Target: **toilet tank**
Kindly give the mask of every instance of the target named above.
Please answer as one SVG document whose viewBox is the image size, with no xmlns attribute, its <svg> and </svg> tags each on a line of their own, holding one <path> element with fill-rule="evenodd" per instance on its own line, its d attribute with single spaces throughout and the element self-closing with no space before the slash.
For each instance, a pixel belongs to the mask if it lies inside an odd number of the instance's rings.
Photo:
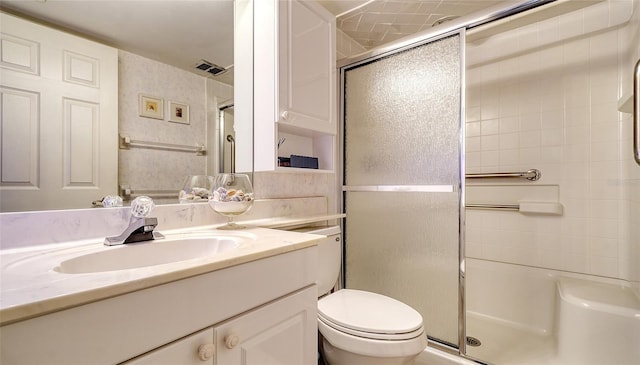
<svg viewBox="0 0 640 365">
<path fill-rule="evenodd" d="M 341 243 L 341 231 L 339 226 L 332 226 L 328 227 L 315 227 L 304 229 L 305 233 L 315 234 L 328 236 L 318 243 L 318 277 L 316 283 L 318 287 L 318 297 L 328 293 L 335 285 L 340 273 L 342 248 Z"/>
</svg>

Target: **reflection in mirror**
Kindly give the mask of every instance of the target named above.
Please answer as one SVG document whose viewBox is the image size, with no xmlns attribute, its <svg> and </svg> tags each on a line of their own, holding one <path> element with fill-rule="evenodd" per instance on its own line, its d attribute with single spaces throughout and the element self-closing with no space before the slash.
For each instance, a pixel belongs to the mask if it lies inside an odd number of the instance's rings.
<svg viewBox="0 0 640 365">
<path fill-rule="evenodd" d="M 3 0 L 0 6 L 4 17 L 10 16 L 30 20 L 47 34 L 29 44 L 32 33 L 15 34 L 20 26 L 11 27 L 11 22 L 1 21 L 3 53 L 14 50 L 9 63 L 3 62 L 0 69 L 2 88 L 2 184 L 0 188 L 0 212 L 59 209 L 90 208 L 93 202 L 108 194 L 124 196 L 126 202 L 140 195 L 150 195 L 160 204 L 178 202 L 178 193 L 186 175 L 213 175 L 223 169 L 219 156 L 219 106 L 234 96 L 234 0 L 201 1 L 98 1 L 86 2 L 51 0 L 46 2 Z M 64 70 L 58 78 L 60 85 L 72 85 L 69 90 L 49 101 L 46 88 L 64 89 L 48 84 L 52 69 Z M 111 64 L 87 50 L 86 43 L 102 46 L 113 60 Z M 251 150 L 252 142 L 241 138 L 237 143 L 238 148 Z M 20 63 L 27 63 L 37 60 L 34 72 L 29 73 Z M 62 108 L 48 110 L 47 105 L 57 105 L 61 99 Z M 40 52 L 34 60 L 30 58 L 32 48 Z M 94 80 L 96 85 L 87 85 L 87 80 Z M 57 35 L 68 37 L 63 43 Z M 250 126 L 252 120 L 241 119 Z M 242 150 L 243 156 L 253 154 Z M 108 76 L 103 72 L 112 69 Z M 53 61 L 46 60 L 52 54 Z"/>
<path fill-rule="evenodd" d="M 220 131 L 219 136 L 220 156 L 219 160 L 220 165 L 219 172 L 225 173 L 236 172 L 231 170 L 233 165 L 235 171 L 235 143 L 234 114 L 234 104 L 225 104 L 219 107 L 219 127 Z"/>
</svg>

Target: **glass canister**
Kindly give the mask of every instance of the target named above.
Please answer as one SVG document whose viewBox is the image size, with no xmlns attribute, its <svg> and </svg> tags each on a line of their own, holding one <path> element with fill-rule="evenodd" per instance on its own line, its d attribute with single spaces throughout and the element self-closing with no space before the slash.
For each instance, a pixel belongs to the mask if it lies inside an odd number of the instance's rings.
<svg viewBox="0 0 640 365">
<path fill-rule="evenodd" d="M 200 175 L 190 175 L 185 178 L 182 189 L 179 192 L 179 203 L 184 204 L 184 203 L 207 202 L 211 193 L 214 183 L 214 179 L 212 176 Z"/>
</svg>

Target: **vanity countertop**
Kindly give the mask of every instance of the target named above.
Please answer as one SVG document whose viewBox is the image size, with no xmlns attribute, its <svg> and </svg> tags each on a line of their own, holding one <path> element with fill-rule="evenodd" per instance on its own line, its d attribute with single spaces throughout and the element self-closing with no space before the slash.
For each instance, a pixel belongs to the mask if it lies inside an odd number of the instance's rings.
<svg viewBox="0 0 640 365">
<path fill-rule="evenodd" d="M 60 262 L 98 251 L 124 249 L 129 245 L 111 246 L 104 246 L 102 240 L 91 240 L 0 250 L 0 326 L 57 311 L 194 276 L 309 247 L 315 246 L 320 236 L 307 234 L 262 228 L 249 228 L 239 231 L 220 231 L 211 226 L 162 232 L 168 238 L 188 238 L 192 235 L 205 235 L 209 233 L 235 235 L 248 238 L 236 249 L 210 256 L 138 268 L 90 273 L 68 274 L 59 272 L 57 268 Z M 155 242 L 145 242 L 133 244 L 151 244 Z"/>
</svg>

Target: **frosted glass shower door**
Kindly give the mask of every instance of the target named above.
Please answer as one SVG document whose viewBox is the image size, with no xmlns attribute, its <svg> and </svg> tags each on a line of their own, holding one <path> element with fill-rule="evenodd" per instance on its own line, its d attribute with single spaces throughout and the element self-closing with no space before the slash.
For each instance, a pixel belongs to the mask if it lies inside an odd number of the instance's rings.
<svg viewBox="0 0 640 365">
<path fill-rule="evenodd" d="M 455 35 L 343 70 L 344 104 L 344 208 L 346 215 L 344 235 L 345 241 L 345 282 L 347 288 L 368 290 L 390 296 L 409 304 L 421 313 L 428 336 L 458 346 L 458 305 L 460 198 L 460 139 L 461 67 L 460 37 Z"/>
</svg>

